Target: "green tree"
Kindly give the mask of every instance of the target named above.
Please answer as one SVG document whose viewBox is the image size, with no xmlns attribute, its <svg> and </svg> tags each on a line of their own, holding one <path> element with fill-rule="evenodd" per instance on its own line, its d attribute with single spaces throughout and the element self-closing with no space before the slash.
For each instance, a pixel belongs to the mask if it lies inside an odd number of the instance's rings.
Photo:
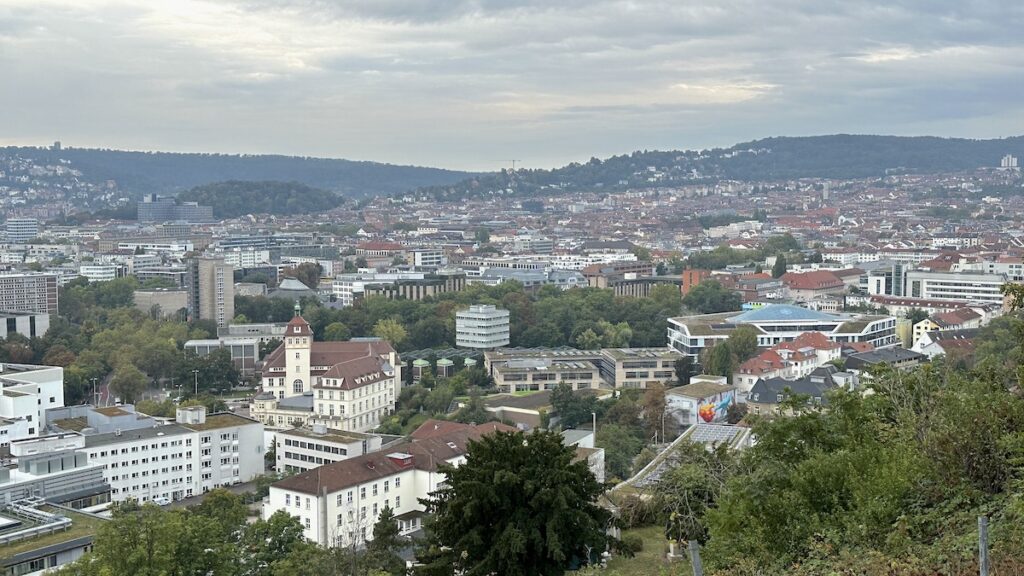
<svg viewBox="0 0 1024 576">
<path fill-rule="evenodd" d="M 109 384 L 111 391 L 125 403 L 133 402 L 139 398 L 146 386 L 147 380 L 145 375 L 137 368 L 129 362 L 122 362 L 115 370 Z"/>
<path fill-rule="evenodd" d="M 602 338 L 592 329 L 588 328 L 577 336 L 575 342 L 577 347 L 583 350 L 595 350 L 601 348 L 602 344 Z"/>
<path fill-rule="evenodd" d="M 332 322 L 325 327 L 324 332 L 324 340 L 329 341 L 348 341 L 351 337 L 351 330 L 344 324 L 340 322 Z"/>
<path fill-rule="evenodd" d="M 594 445 L 605 450 L 605 468 L 608 480 L 624 480 L 632 476 L 634 460 L 646 444 L 646 440 L 636 425 L 626 426 L 616 423 L 599 425 Z"/>
<path fill-rule="evenodd" d="M 928 318 L 928 313 L 922 309 L 914 307 L 908 310 L 905 317 L 912 323 L 910 324 L 916 324 Z"/>
<path fill-rule="evenodd" d="M 398 524 L 392 509 L 385 505 L 372 529 L 373 539 L 367 544 L 366 553 L 366 563 L 371 568 L 395 576 L 404 576 L 406 572 L 405 562 L 397 553 L 406 545 L 406 539 L 400 536 Z"/>
<path fill-rule="evenodd" d="M 575 428 L 581 424 L 591 421 L 592 413 L 597 410 L 596 400 L 593 396 L 576 394 L 567 383 L 561 382 L 552 390 L 550 398 L 551 405 L 559 419 L 559 424 L 564 428 Z"/>
<path fill-rule="evenodd" d="M 710 350 L 706 352 L 707 358 L 706 364 L 704 368 L 704 373 L 713 375 L 731 377 L 735 369 L 735 357 L 727 342 L 721 342 L 714 345 Z"/>
<path fill-rule="evenodd" d="M 758 331 L 750 325 L 743 325 L 736 328 L 730 335 L 727 340 L 728 348 L 735 356 L 736 362 L 741 363 L 754 356 L 758 353 Z"/>
<path fill-rule="evenodd" d="M 706 314 L 740 310 L 742 302 L 740 295 L 734 291 L 726 289 L 716 280 L 709 279 L 703 281 L 688 292 L 682 301 L 684 306 L 699 313 Z"/>
<path fill-rule="evenodd" d="M 675 376 L 676 374 L 677 385 L 681 386 L 688 385 L 694 370 L 692 357 L 688 356 L 683 356 L 675 361 L 674 366 Z"/>
<path fill-rule="evenodd" d="M 376 322 L 373 328 L 373 332 L 374 336 L 381 338 L 397 348 L 406 340 L 407 334 L 406 330 L 399 320 L 395 318 L 385 318 Z"/>
<path fill-rule="evenodd" d="M 595 503 L 604 490 L 582 460 L 574 462 L 574 449 L 563 446 L 560 434 L 540 431 L 527 435 L 520 433 L 494 433 L 470 443 L 465 464 L 457 467 L 442 465 L 440 470 L 446 474 L 446 485 L 423 502 L 435 518 L 429 534 L 430 543 L 455 571 L 468 575 L 541 576 L 562 575 L 574 560 L 590 561 L 590 556 L 604 550 L 607 539 L 605 532 L 611 514 Z"/>
<path fill-rule="evenodd" d="M 786 273 L 788 265 L 785 255 L 780 253 L 776 257 L 775 263 L 773 265 L 771 274 L 773 278 L 779 278 Z"/>
</svg>

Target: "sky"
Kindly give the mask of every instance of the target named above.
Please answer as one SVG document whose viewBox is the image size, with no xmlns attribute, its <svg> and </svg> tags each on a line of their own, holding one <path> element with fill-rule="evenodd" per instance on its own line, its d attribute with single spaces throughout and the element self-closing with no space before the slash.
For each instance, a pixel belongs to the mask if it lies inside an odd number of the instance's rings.
<svg viewBox="0 0 1024 576">
<path fill-rule="evenodd" d="M 510 166 L 549 167 L 643 149 L 703 149 L 772 136 L 853 133 L 954 136 L 984 138 L 1024 134 L 1024 2 L 965 0 L 521 0 L 0 0 L 0 145 L 46 145 L 57 139 L 70 146 L 146 150 L 307 155 L 488 171 Z"/>
</svg>

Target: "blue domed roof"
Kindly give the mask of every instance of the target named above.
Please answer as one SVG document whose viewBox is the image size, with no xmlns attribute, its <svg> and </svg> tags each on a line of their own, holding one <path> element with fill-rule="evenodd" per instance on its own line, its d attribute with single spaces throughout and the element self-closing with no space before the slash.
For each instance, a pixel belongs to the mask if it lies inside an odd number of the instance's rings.
<svg viewBox="0 0 1024 576">
<path fill-rule="evenodd" d="M 771 304 L 743 313 L 728 320 L 733 323 L 785 322 L 794 321 L 841 321 L 842 317 L 797 306 L 782 304 Z"/>
</svg>

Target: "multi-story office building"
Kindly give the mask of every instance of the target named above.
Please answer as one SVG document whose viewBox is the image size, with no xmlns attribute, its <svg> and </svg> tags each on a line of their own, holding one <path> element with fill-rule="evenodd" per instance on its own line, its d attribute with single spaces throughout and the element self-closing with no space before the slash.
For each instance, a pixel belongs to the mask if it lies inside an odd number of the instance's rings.
<svg viewBox="0 0 1024 576">
<path fill-rule="evenodd" d="M 703 350 L 726 340 L 737 327 L 747 325 L 755 329 L 758 334 L 758 346 L 765 348 L 794 340 L 806 332 L 821 332 L 831 341 L 840 343 L 867 342 L 877 348 L 892 346 L 897 343 L 895 317 L 884 315 L 832 314 L 789 305 L 773 304 L 742 313 L 731 312 L 684 317 L 669 318 L 668 335 L 669 345 L 687 356 L 698 358 Z"/>
<path fill-rule="evenodd" d="M 226 325 L 234 318 L 234 290 L 233 267 L 225 263 L 222 258 L 197 257 L 189 260 L 188 286 L 190 291 L 190 312 L 195 318 L 213 320 L 220 326 Z"/>
<path fill-rule="evenodd" d="M 329 429 L 321 425 L 282 430 L 275 433 L 276 472 L 281 473 L 300 472 L 321 466 L 379 451 L 382 444 L 382 438 L 376 435 L 342 431 Z"/>
<path fill-rule="evenodd" d="M 965 302 L 978 302 L 1000 304 L 1004 301 L 1000 290 L 1001 286 L 1008 281 L 1004 274 L 990 274 L 971 272 L 950 272 L 913 270 L 906 272 L 904 285 L 905 289 L 904 296 L 929 300 L 953 300 Z"/>
<path fill-rule="evenodd" d="M 10 312 L 25 312 L 49 314 L 56 314 L 58 310 L 58 275 L 52 274 L 17 273 L 19 274 L 0 274 L 0 310 Z"/>
<path fill-rule="evenodd" d="M 310 326 L 297 312 L 289 323 L 282 344 L 267 356 L 262 372 L 262 391 L 253 401 L 253 416 L 269 425 L 283 427 L 288 424 L 286 418 L 292 418 L 291 424 L 322 424 L 328 428 L 347 431 L 365 432 L 378 426 L 382 418 L 394 410 L 401 384 L 401 361 L 392 346 L 379 338 L 341 342 L 314 342 Z M 286 416 L 280 413 L 280 404 L 296 407 Z"/>
<path fill-rule="evenodd" d="M 669 347 L 662 348 L 610 348 L 601 350 L 601 374 L 604 381 L 616 388 L 645 388 L 656 383 L 669 384 L 675 377 L 675 362 L 684 356 L 681 352 Z"/>
<path fill-rule="evenodd" d="M 185 202 L 178 204 L 174 198 L 159 196 L 155 194 L 144 195 L 143 201 L 138 203 L 137 216 L 139 222 L 170 222 L 174 221 L 195 222 L 209 222 L 214 221 L 212 207 L 199 205 L 195 202 Z"/>
<path fill-rule="evenodd" d="M 8 242 L 14 244 L 23 244 L 39 235 L 39 223 L 37 219 L 31 218 L 8 218 L 6 222 L 6 237 Z"/>
<path fill-rule="evenodd" d="M 409 263 L 418 268 L 437 268 L 445 265 L 444 251 L 439 248 L 416 248 L 408 251 L 411 261 Z"/>
<path fill-rule="evenodd" d="M 362 297 L 378 296 L 390 299 L 402 299 L 418 301 L 428 297 L 443 293 L 459 291 L 466 287 L 466 276 L 460 273 L 454 274 L 440 274 L 427 274 L 421 279 L 408 279 L 385 283 L 372 283 L 363 285 Z"/>
<path fill-rule="evenodd" d="M 490 305 L 475 305 L 467 309 L 456 312 L 456 346 L 480 349 L 493 349 L 509 345 L 510 337 L 509 311 Z"/>
<path fill-rule="evenodd" d="M 501 392 L 512 392 L 550 390 L 562 383 L 568 384 L 573 390 L 598 388 L 601 383 L 600 370 L 596 363 L 583 360 L 553 361 L 549 359 L 533 359 L 526 358 L 509 360 L 493 367 L 492 373 L 497 389 Z"/>
<path fill-rule="evenodd" d="M 87 279 L 91 282 L 103 282 L 113 280 L 125 276 L 126 271 L 125 266 L 117 264 L 84 264 L 79 267 L 79 275 Z"/>
<path fill-rule="evenodd" d="M 63 368 L 54 366 L 44 366 L 8 363 L 2 363 L 0 367 L 0 447 L 6 446 L 16 440 L 38 437 L 45 424 L 47 410 L 64 407 Z"/>
<path fill-rule="evenodd" d="M 264 471 L 264 451 L 263 424 L 231 413 L 206 414 L 204 407 L 179 408 L 173 424 L 160 425 L 155 419 L 136 413 L 131 405 L 104 408 L 78 406 L 56 411 L 49 415 L 52 427 L 81 434 L 83 447 L 91 462 L 102 464 L 105 478 L 111 487 L 111 498 L 115 501 L 134 499 L 141 502 L 157 499 L 176 500 L 204 493 L 214 488 L 251 481 Z"/>
<path fill-rule="evenodd" d="M 332 283 L 332 292 L 342 306 L 351 306 L 364 296 L 364 292 L 369 286 L 377 294 L 381 294 L 387 291 L 389 286 L 425 280 L 428 276 L 425 272 L 389 272 L 385 273 L 369 272 L 351 273 L 337 275 Z M 444 280 L 433 282 L 429 284 L 439 284 L 441 289 L 433 288 L 436 293 L 444 292 Z"/>
</svg>

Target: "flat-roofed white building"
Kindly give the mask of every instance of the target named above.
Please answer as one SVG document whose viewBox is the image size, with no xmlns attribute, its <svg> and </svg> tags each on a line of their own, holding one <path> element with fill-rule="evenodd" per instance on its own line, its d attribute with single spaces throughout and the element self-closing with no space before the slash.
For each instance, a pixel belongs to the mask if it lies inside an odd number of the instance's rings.
<svg viewBox="0 0 1024 576">
<path fill-rule="evenodd" d="M 376 435 L 327 429 L 323 424 L 314 426 L 282 430 L 275 433 L 275 449 L 276 457 L 275 468 L 278 473 L 299 472 L 370 453 L 379 451 L 382 443 L 381 437 Z"/>
<path fill-rule="evenodd" d="M 1008 281 L 1005 274 L 989 274 L 978 272 L 952 272 L 913 270 L 906 272 L 904 286 L 904 297 L 932 300 L 953 300 L 965 302 L 979 302 L 997 304 L 1002 304 L 1004 298 L 999 288 Z"/>
<path fill-rule="evenodd" d="M 64 407 L 63 368 L 59 367 L 6 363 L 1 363 L 0 368 L 0 446 L 8 446 L 12 441 L 38 437 L 45 425 L 46 410 Z"/>
<path fill-rule="evenodd" d="M 51 424 L 54 428 L 77 433 L 84 437 L 84 449 L 90 462 L 103 465 L 104 475 L 111 488 L 111 500 L 118 501 L 133 499 L 142 502 L 158 499 L 177 500 L 204 493 L 214 488 L 251 481 L 264 471 L 264 449 L 263 424 L 231 413 L 206 414 L 204 407 L 179 408 L 174 423 L 162 425 L 158 420 L 138 413 L 129 405 L 102 408 L 78 406 L 52 412 Z"/>
<path fill-rule="evenodd" d="M 456 346 L 480 349 L 492 349 L 507 346 L 510 341 L 510 315 L 508 310 L 498 308 L 492 305 L 475 305 L 467 309 L 456 312 Z"/>
</svg>

